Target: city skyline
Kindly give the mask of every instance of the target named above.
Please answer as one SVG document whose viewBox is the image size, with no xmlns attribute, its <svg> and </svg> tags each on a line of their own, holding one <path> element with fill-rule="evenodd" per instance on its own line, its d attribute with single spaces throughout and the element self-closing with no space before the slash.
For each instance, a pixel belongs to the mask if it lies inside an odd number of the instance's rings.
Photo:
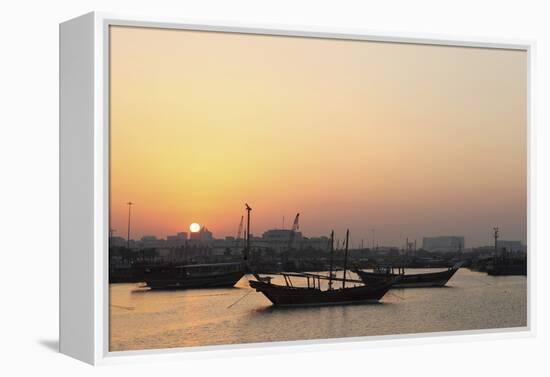
<svg viewBox="0 0 550 377">
<path fill-rule="evenodd" d="M 149 237 L 154 237 L 159 240 L 164 240 L 178 235 L 185 234 L 186 239 L 191 239 L 191 234 L 197 234 L 206 229 L 211 234 L 213 239 L 222 240 L 230 238 L 237 239 L 237 231 L 232 234 L 219 234 L 206 224 L 191 223 L 187 229 L 183 228 L 172 233 L 161 234 L 145 233 L 130 237 L 130 241 L 136 242 Z M 463 237 L 463 243 L 461 247 L 467 249 L 494 245 L 494 228 L 491 228 L 491 236 L 485 243 L 470 245 L 466 243 L 467 238 L 458 232 L 445 234 L 425 234 L 415 238 L 408 236 L 401 240 L 399 244 L 382 243 L 374 237 L 374 244 L 377 247 L 406 247 L 407 241 L 411 243 L 417 243 L 417 247 L 420 248 L 425 238 L 442 237 Z M 251 236 L 255 238 L 261 238 L 264 233 L 275 230 L 292 230 L 292 224 L 286 223 L 283 218 L 280 227 L 275 226 L 270 228 L 261 229 L 255 233 L 251 231 Z M 350 247 L 357 247 L 362 244 L 367 248 L 372 248 L 373 242 L 373 238 L 367 237 L 354 238 L 350 243 Z M 318 238 L 323 237 L 328 239 L 330 234 L 306 234 L 299 229 L 296 232 L 307 238 Z M 122 234 L 128 229 L 118 234 L 115 229 L 110 229 L 110 237 L 118 237 L 124 240 L 129 239 Z M 191 230 L 191 225 L 199 225 L 201 230 Z M 376 228 L 371 228 L 368 235 L 372 235 L 374 230 L 376 235 Z M 243 228 L 240 238 L 244 240 L 244 232 L 247 231 Z M 513 240 L 505 237 L 498 242 Z M 523 241 L 519 240 L 523 245 L 527 244 Z M 378 232 L 383 231 L 378 228 Z M 335 233 L 336 237 L 339 235 Z"/>
<path fill-rule="evenodd" d="M 399 245 L 407 238 L 421 240 L 423 236 L 457 234 L 464 235 L 470 246 L 490 245 L 493 226 L 500 226 L 503 239 L 526 241 L 527 184 L 526 157 L 526 55 L 523 51 L 252 35 L 122 27 L 111 28 L 110 226 L 121 236 L 126 233 L 127 201 L 136 202 L 132 209 L 132 236 L 176 234 L 195 222 L 206 226 L 216 234 L 235 235 L 245 202 L 253 205 L 251 233 L 261 234 L 260 229 L 280 228 L 284 215 L 288 228 L 295 213 L 300 211 L 303 234 L 326 235 L 333 229 L 342 235 L 347 227 L 355 238 L 369 240 L 374 227 L 378 244 Z"/>
</svg>

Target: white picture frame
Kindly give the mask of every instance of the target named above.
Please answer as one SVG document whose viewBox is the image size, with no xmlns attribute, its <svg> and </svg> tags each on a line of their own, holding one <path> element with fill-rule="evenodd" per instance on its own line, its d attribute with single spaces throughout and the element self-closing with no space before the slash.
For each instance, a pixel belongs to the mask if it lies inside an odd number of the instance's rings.
<svg viewBox="0 0 550 377">
<path fill-rule="evenodd" d="M 534 167 L 532 163 L 533 147 L 533 57 L 535 46 L 534 41 L 475 38 L 445 37 L 431 35 L 390 33 L 296 26 L 242 24 L 227 22 L 217 24 L 157 17 L 140 17 L 92 12 L 60 24 L 60 352 L 91 364 L 101 364 L 153 359 L 223 356 L 279 352 L 294 352 L 297 346 L 301 349 L 368 347 L 397 342 L 413 342 L 456 341 L 460 339 L 501 338 L 534 336 L 535 331 L 533 309 L 536 251 L 532 242 L 533 217 L 531 209 Z M 528 243 L 529 247 L 528 270 L 528 319 L 526 328 L 463 331 L 410 335 L 400 335 L 236 345 L 195 347 L 155 350 L 109 352 L 108 291 L 108 186 L 109 138 L 108 79 L 109 29 L 110 25 L 275 35 L 456 46 L 522 50 L 527 51 L 528 67 L 528 117 L 527 121 L 528 143 Z"/>
</svg>

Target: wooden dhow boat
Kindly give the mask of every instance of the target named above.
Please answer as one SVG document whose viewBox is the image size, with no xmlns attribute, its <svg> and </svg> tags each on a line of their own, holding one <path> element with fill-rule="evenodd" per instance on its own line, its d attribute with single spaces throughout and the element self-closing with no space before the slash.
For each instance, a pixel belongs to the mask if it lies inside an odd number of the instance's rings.
<svg viewBox="0 0 550 377">
<path fill-rule="evenodd" d="M 286 281 L 286 285 L 280 285 L 258 280 L 253 280 L 249 281 L 249 285 L 257 291 L 263 293 L 275 306 L 298 306 L 321 305 L 327 305 L 369 303 L 377 303 L 400 277 L 391 278 L 383 282 L 378 282 L 369 286 L 365 285 L 359 280 L 355 280 L 340 278 L 331 278 L 323 275 L 298 273 L 294 274 L 288 273 L 282 273 Z M 360 283 L 362 285 L 352 287 L 330 288 L 323 290 L 320 286 L 320 279 L 326 279 L 332 281 Z M 307 278 L 308 282 L 308 287 L 297 287 L 292 285 L 291 277 L 298 277 Z M 318 282 L 314 285 L 310 285 L 310 282 Z"/>
<path fill-rule="evenodd" d="M 402 278 L 398 276 L 382 279 L 370 284 L 364 284 L 361 280 L 347 279 L 347 265 L 349 230 L 347 230 L 346 237 L 344 265 L 342 278 L 334 277 L 333 270 L 334 232 L 331 233 L 331 249 L 330 268 L 328 276 L 310 273 L 279 273 L 285 279 L 285 285 L 273 284 L 270 277 L 262 277 L 255 273 L 256 280 L 249 280 L 249 286 L 262 293 L 276 306 L 307 306 L 371 303 L 378 302 L 395 283 Z M 295 286 L 291 279 L 297 277 L 307 280 L 307 286 Z M 328 280 L 328 288 L 323 289 L 321 281 Z M 333 288 L 333 282 L 341 282 L 341 288 Z"/>
<path fill-rule="evenodd" d="M 242 263 L 213 263 L 211 264 L 177 265 L 168 265 L 152 266 L 145 269 L 144 274 L 144 279 L 146 286 L 155 289 L 169 290 L 174 289 L 207 288 L 213 288 L 232 287 L 245 275 L 245 265 Z"/>
<path fill-rule="evenodd" d="M 392 288 L 408 288 L 431 287 L 441 287 L 446 285 L 447 283 L 461 266 L 463 262 L 458 262 L 453 266 L 443 271 L 414 274 L 405 274 L 404 268 L 398 268 L 396 273 L 392 267 L 380 268 L 372 272 L 369 272 L 357 269 L 353 270 L 366 285 L 385 281 L 389 278 L 394 277 L 400 277 L 399 281 L 395 282 Z"/>
</svg>

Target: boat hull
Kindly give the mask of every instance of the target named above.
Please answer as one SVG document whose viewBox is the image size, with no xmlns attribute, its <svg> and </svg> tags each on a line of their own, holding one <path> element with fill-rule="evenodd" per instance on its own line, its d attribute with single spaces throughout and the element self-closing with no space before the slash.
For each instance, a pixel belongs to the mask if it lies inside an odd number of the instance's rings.
<svg viewBox="0 0 550 377">
<path fill-rule="evenodd" d="M 524 264 L 519 264 L 515 265 L 511 264 L 507 265 L 506 264 L 500 265 L 491 265 L 487 267 L 487 271 L 488 275 L 495 276 L 521 276 L 519 275 L 527 276 L 527 266 L 524 262 Z"/>
<path fill-rule="evenodd" d="M 244 275 L 244 271 L 240 271 L 236 272 L 232 272 L 208 276 L 187 277 L 181 278 L 174 277 L 160 278 L 150 278 L 145 280 L 146 285 L 152 289 L 161 289 L 165 290 L 174 289 L 212 288 L 233 287 Z"/>
<path fill-rule="evenodd" d="M 433 273 L 402 275 L 368 272 L 360 270 L 354 271 L 366 285 L 372 284 L 393 276 L 401 276 L 400 280 L 394 284 L 392 288 L 410 288 L 433 287 L 440 287 L 445 286 L 459 268 L 452 268 L 447 270 Z"/>
<path fill-rule="evenodd" d="M 322 291 L 315 288 L 295 287 L 291 287 L 251 280 L 249 283 L 251 287 L 265 295 L 275 306 L 308 306 L 331 305 L 349 304 L 366 303 L 376 303 L 383 297 L 393 284 L 393 280 L 373 287 L 361 286 L 342 289 L 335 289 Z"/>
</svg>

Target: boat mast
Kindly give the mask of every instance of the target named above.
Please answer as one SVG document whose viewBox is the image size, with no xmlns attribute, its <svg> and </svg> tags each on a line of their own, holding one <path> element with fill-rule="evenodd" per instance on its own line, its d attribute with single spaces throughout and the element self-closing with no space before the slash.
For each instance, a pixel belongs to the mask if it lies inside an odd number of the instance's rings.
<svg viewBox="0 0 550 377">
<path fill-rule="evenodd" d="M 333 261 L 334 241 L 334 232 L 333 229 L 331 233 L 330 244 L 330 256 L 329 275 L 329 281 L 328 286 L 330 291 L 332 288 L 332 283 L 333 265 Z"/>
<path fill-rule="evenodd" d="M 345 288 L 346 279 L 347 263 L 348 253 L 349 235 L 349 229 L 347 229 L 346 236 L 346 243 L 345 250 L 344 263 L 343 274 L 344 272 L 343 279 L 342 288 Z"/>
</svg>

